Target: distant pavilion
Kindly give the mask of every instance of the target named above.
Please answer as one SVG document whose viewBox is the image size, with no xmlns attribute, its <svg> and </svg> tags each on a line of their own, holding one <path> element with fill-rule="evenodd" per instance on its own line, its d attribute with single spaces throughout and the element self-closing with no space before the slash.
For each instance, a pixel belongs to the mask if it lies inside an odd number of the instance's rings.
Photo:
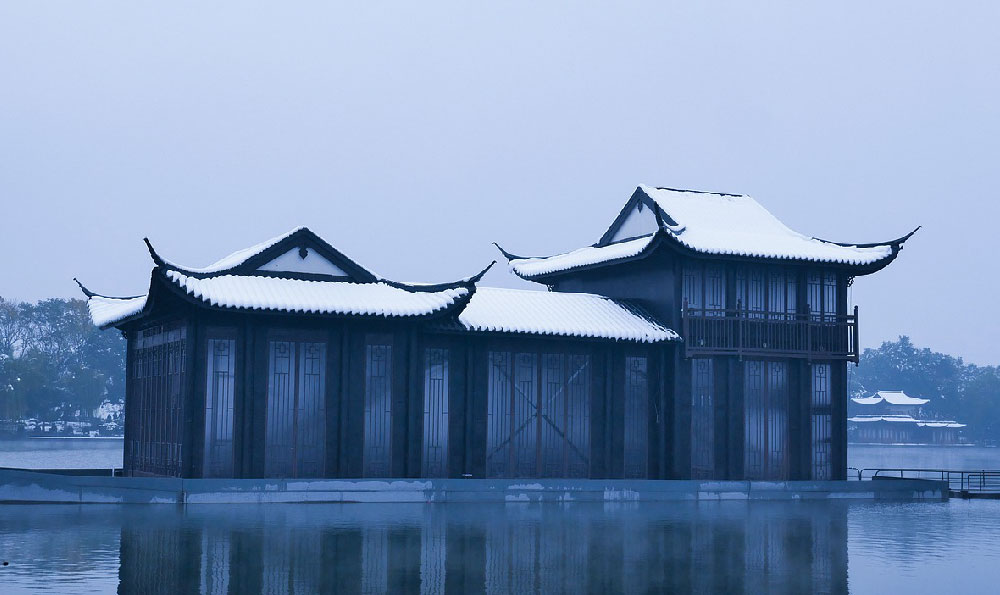
<svg viewBox="0 0 1000 595">
<path fill-rule="evenodd" d="M 921 408 L 928 403 L 930 399 L 912 397 L 901 391 L 879 391 L 868 397 L 853 397 L 849 405 L 848 435 L 850 442 L 876 444 L 954 444 L 959 442 L 959 432 L 967 425 L 952 420 L 924 419 Z"/>
</svg>

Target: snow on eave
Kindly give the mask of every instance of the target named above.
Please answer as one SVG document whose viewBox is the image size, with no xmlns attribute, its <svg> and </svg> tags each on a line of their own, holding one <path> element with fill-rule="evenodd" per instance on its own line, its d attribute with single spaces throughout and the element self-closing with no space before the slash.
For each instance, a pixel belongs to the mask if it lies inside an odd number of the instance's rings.
<svg viewBox="0 0 1000 595">
<path fill-rule="evenodd" d="M 876 244 L 839 244 L 805 235 L 790 229 L 753 198 L 747 195 L 684 190 L 641 185 L 637 188 L 658 208 L 665 223 L 661 228 L 674 240 L 686 248 L 705 254 L 840 264 L 854 266 L 871 266 L 894 257 L 900 246 L 912 233 L 894 243 Z"/>
<path fill-rule="evenodd" d="M 88 297 L 87 302 L 88 308 L 92 322 L 102 330 L 121 323 L 142 313 L 147 301 L 147 295 L 125 298 L 117 298 L 98 295 L 94 294 Z"/>
<path fill-rule="evenodd" d="M 470 287 L 463 285 L 442 288 L 435 291 L 412 290 L 382 281 L 367 283 L 340 281 L 325 281 L 249 275 L 220 275 L 203 278 L 186 275 L 182 271 L 168 270 L 163 272 L 169 284 L 185 296 L 212 307 L 243 310 L 355 316 L 420 317 L 440 313 L 467 300 L 472 291 Z"/>
<path fill-rule="evenodd" d="M 459 314 L 458 322 L 466 331 L 508 333 L 604 339 L 650 343 L 680 340 L 678 334 L 633 308 L 606 297 L 593 294 L 552 292 L 486 287 L 479 287 Z"/>
<path fill-rule="evenodd" d="M 893 405 L 922 405 L 928 403 L 930 399 L 914 397 L 911 397 L 903 391 L 877 391 L 876 396 Z"/>
<path fill-rule="evenodd" d="M 543 257 L 517 257 L 505 252 L 510 269 L 519 276 L 526 278 L 542 276 L 632 258 L 640 255 L 650 247 L 658 234 L 654 233 L 602 246 L 589 246 L 565 253 Z"/>
<path fill-rule="evenodd" d="M 164 258 L 154 250 L 148 238 L 143 238 L 155 263 L 165 268 L 178 270 L 186 273 L 203 274 L 208 274 L 226 271 L 237 267 L 253 257 L 293 235 L 307 230 L 306 226 L 299 226 L 285 233 L 255 245 L 234 252 L 205 267 L 190 267 L 178 264 Z"/>
<path fill-rule="evenodd" d="M 959 428 L 966 427 L 966 425 L 952 420 L 926 420 L 916 419 L 907 415 L 860 415 L 847 418 L 849 422 L 862 423 L 882 422 L 897 423 L 911 423 L 915 424 L 919 427 L 942 428 Z"/>
</svg>

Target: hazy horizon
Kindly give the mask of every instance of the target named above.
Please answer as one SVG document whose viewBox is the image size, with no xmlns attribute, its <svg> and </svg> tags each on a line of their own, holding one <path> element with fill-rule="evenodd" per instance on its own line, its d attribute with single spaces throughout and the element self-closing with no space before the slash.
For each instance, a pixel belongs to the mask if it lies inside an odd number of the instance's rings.
<svg viewBox="0 0 1000 595">
<path fill-rule="evenodd" d="M 994 31 L 1000 4 L 847 3 L 818 7 L 782 2 L 764 5 L 628 3 L 608 10 L 528 4 L 363 6 L 211 4 L 5 3 L 0 12 L 0 297 L 25 300 L 80 296 L 72 276 L 101 293 L 130 295 L 146 291 L 150 262 L 141 238 L 147 235 L 163 256 L 182 264 L 201 265 L 304 224 L 358 262 L 392 279 L 441 282 L 472 274 L 499 256 L 491 241 L 517 253 L 550 255 L 596 242 L 638 183 L 750 194 L 790 227 L 808 235 L 844 242 L 888 241 L 924 225 L 887 270 L 855 281 L 851 296 L 859 306 L 862 347 L 908 334 L 916 344 L 982 364 L 1000 365 L 1000 352 L 988 339 L 1000 332 L 1000 321 L 981 315 L 998 291 L 991 228 L 1000 210 L 990 190 L 1000 185 L 996 164 L 1000 132 L 1000 38 Z M 527 288 L 500 263 L 483 283 Z M 973 300 L 954 307 L 949 298 L 957 292 Z"/>
</svg>

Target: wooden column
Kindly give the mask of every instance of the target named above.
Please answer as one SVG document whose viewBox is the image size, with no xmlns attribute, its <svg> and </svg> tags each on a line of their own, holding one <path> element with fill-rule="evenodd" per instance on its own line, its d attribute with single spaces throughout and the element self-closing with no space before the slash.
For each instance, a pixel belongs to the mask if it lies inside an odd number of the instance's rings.
<svg viewBox="0 0 1000 595">
<path fill-rule="evenodd" d="M 404 476 L 414 478 L 422 476 L 421 466 L 423 443 L 423 392 L 422 381 L 423 359 L 423 350 L 415 328 L 410 327 L 406 332 L 407 340 L 407 359 L 405 393 L 402 400 L 406 403 L 405 463 Z"/>
<path fill-rule="evenodd" d="M 342 388 L 341 377 L 342 359 L 344 351 L 342 341 L 343 332 L 331 324 L 327 334 L 326 389 L 324 397 L 325 401 L 326 421 L 325 463 L 324 476 L 330 478 L 339 477 L 340 448 L 340 429 L 339 425 Z"/>
<path fill-rule="evenodd" d="M 186 331 L 186 364 L 187 376 L 182 397 L 184 401 L 184 410 L 182 464 L 182 476 L 190 478 L 202 477 L 203 473 L 205 422 L 206 359 L 200 320 L 193 316 L 188 319 Z"/>
<path fill-rule="evenodd" d="M 744 362 L 735 357 L 731 357 L 727 360 L 729 393 L 727 401 L 729 415 L 728 435 L 727 478 L 735 480 L 742 479 L 744 475 L 745 441 L 744 382 Z"/>
</svg>

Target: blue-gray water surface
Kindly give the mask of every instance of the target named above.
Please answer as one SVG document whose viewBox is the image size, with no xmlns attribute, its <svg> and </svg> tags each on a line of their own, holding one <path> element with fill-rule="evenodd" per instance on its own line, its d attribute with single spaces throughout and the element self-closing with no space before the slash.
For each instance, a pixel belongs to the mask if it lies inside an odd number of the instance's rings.
<svg viewBox="0 0 1000 595">
<path fill-rule="evenodd" d="M 381 593 L 663 592 L 686 593 L 886 593 L 995 592 L 1000 565 L 1000 501 L 952 501 L 940 503 L 806 502 L 607 504 L 422 505 L 418 504 L 130 506 L 0 505 L 0 512 L 0 578 L 1 593 Z M 852 462 L 865 467 L 945 466 L 975 468 L 1000 468 L 998 449 L 909 447 L 851 447 Z M 0 462 L 15 459 L 0 441 Z"/>
</svg>

